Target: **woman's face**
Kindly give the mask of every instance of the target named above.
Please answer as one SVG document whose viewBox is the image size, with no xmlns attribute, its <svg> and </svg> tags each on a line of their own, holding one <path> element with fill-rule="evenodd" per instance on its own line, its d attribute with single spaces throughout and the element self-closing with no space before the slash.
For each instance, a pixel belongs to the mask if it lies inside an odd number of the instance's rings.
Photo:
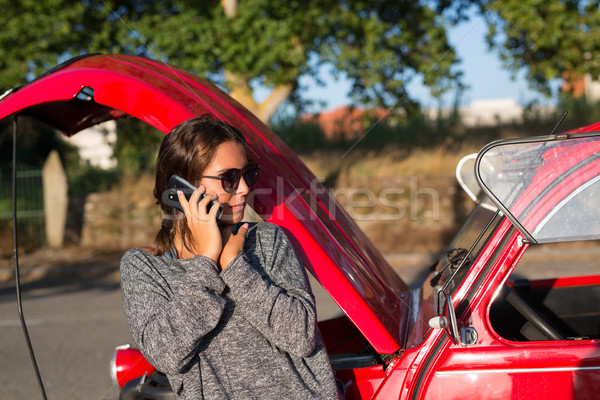
<svg viewBox="0 0 600 400">
<path fill-rule="evenodd" d="M 208 194 L 218 194 L 218 201 L 223 205 L 223 213 L 220 221 L 227 224 L 234 224 L 242 221 L 246 204 L 246 200 L 249 192 L 249 188 L 242 176 L 235 192 L 229 193 L 224 190 L 219 179 L 206 178 L 202 178 L 200 183 L 204 185 Z M 218 146 L 212 160 L 201 175 L 215 176 L 219 175 L 232 168 L 243 169 L 247 164 L 247 160 L 244 147 L 240 144 L 231 141 L 227 141 Z"/>
</svg>

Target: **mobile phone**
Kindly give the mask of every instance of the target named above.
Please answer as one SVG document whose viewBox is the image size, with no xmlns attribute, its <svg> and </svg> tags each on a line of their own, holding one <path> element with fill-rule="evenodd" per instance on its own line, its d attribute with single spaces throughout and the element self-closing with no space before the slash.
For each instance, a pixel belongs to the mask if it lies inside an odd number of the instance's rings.
<svg viewBox="0 0 600 400">
<path fill-rule="evenodd" d="M 178 198 L 177 191 L 181 190 L 188 201 L 189 201 L 192 194 L 197 188 L 184 179 L 176 175 L 172 175 L 168 183 L 167 188 L 163 193 L 162 200 L 167 204 L 175 208 L 183 213 L 184 212 Z M 223 209 L 220 205 L 216 217 L 217 221 L 219 221 L 222 215 Z M 212 199 L 207 206 L 207 213 L 217 201 Z M 200 200 L 206 196 L 206 192 L 200 196 Z"/>
</svg>

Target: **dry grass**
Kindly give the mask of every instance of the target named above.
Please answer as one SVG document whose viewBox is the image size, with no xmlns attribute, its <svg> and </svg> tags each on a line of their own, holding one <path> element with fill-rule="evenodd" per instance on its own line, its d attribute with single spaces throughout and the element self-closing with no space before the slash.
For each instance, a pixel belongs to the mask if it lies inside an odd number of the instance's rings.
<svg viewBox="0 0 600 400">
<path fill-rule="evenodd" d="M 388 148 L 378 152 L 372 151 L 366 152 L 354 151 L 344 156 L 344 153 L 336 151 L 332 152 L 321 151 L 299 157 L 318 178 L 331 182 L 335 181 L 335 186 L 343 185 L 356 179 L 383 179 L 403 176 L 426 175 L 442 175 L 453 176 L 458 162 L 464 155 L 476 152 L 480 149 L 474 146 L 464 146 L 458 150 L 445 147 L 438 147 L 430 149 L 417 149 L 409 152 L 396 148 Z"/>
</svg>

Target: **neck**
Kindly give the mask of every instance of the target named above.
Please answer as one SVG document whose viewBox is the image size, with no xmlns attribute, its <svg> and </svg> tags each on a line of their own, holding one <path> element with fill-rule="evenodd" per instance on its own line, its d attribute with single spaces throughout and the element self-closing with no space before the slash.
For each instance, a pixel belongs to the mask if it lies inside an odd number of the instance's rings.
<svg viewBox="0 0 600 400">
<path fill-rule="evenodd" d="M 180 234 L 178 233 L 174 235 L 173 244 L 177 252 L 178 259 L 193 258 L 195 255 L 188 250 L 185 246 L 182 239 Z"/>
</svg>

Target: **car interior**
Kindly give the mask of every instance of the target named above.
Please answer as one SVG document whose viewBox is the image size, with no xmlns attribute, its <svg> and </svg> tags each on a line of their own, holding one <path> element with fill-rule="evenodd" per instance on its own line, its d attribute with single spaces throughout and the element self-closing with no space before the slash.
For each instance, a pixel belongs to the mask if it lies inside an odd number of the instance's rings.
<svg viewBox="0 0 600 400">
<path fill-rule="evenodd" d="M 565 266 L 564 270 L 554 276 L 527 276 L 526 272 L 531 269 L 531 261 L 525 256 L 516 267 L 512 274 L 493 302 L 490 311 L 490 320 L 493 328 L 503 338 L 513 341 L 577 340 L 600 339 L 600 275 L 594 274 L 593 262 L 580 255 L 575 255 Z M 543 254 L 544 248 L 553 247 L 549 244 L 536 245 L 538 254 Z M 588 244 L 585 251 L 594 254 L 596 248 Z M 584 272 L 585 275 L 572 275 Z M 557 269 L 549 273 L 561 271 Z"/>
</svg>

